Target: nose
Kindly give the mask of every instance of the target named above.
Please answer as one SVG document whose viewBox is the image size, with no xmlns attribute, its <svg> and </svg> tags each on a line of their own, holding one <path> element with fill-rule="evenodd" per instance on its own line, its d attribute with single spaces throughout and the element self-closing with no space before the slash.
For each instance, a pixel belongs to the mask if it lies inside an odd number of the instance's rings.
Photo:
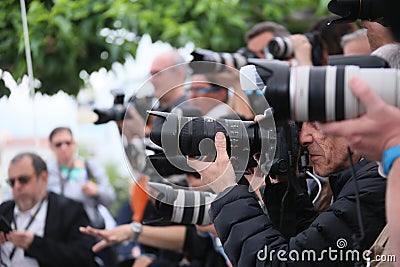
<svg viewBox="0 0 400 267">
<path fill-rule="evenodd" d="M 305 121 L 302 125 L 301 130 L 299 134 L 299 141 L 301 145 L 301 146 L 306 147 L 310 145 L 313 141 L 312 130 L 310 123 L 306 122 Z"/>
<path fill-rule="evenodd" d="M 194 99 L 192 98 L 196 98 L 200 96 L 200 92 L 199 94 L 198 92 L 194 90 L 190 90 L 189 93 L 189 98 Z"/>
</svg>

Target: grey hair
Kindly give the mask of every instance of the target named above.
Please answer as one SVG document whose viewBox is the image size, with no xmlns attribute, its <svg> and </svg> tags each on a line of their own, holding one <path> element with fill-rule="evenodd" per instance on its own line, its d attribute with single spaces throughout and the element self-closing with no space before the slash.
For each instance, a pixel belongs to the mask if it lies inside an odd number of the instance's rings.
<svg viewBox="0 0 400 267">
<path fill-rule="evenodd" d="M 391 43 L 382 46 L 378 48 L 370 54 L 372 55 L 380 57 L 386 60 L 391 68 L 393 68 L 400 69 L 400 43 Z"/>
<path fill-rule="evenodd" d="M 343 49 L 344 47 L 348 42 L 356 40 L 364 36 L 367 36 L 367 29 L 360 29 L 353 32 L 346 34 L 342 36 L 340 44 Z"/>
</svg>

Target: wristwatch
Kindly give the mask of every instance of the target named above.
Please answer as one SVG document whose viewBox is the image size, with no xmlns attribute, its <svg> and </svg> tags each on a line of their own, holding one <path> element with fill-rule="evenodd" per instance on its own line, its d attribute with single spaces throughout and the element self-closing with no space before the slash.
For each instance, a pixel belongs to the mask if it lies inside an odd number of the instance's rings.
<svg viewBox="0 0 400 267">
<path fill-rule="evenodd" d="M 394 146 L 384 151 L 382 157 L 382 163 L 385 175 L 388 175 L 391 168 L 395 160 L 399 157 L 400 157 L 400 146 Z"/>
<path fill-rule="evenodd" d="M 133 222 L 129 224 L 131 225 L 130 226 L 134 233 L 134 234 L 131 240 L 133 242 L 137 242 L 137 241 L 142 230 L 142 224 L 141 224 L 137 222 Z"/>
</svg>

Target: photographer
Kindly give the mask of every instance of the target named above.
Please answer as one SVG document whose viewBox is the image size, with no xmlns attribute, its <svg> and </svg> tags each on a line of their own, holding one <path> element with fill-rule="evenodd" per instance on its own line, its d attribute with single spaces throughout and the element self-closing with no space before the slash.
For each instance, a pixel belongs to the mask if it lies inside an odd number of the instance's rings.
<svg viewBox="0 0 400 267">
<path fill-rule="evenodd" d="M 354 232 L 358 231 L 357 224 L 353 179 L 346 157 L 346 145 L 343 139 L 324 136 L 313 123 L 304 123 L 300 136 L 300 143 L 304 146 L 309 148 L 312 161 L 317 174 L 329 177 L 334 196 L 332 205 L 328 210 L 315 217 L 308 228 L 288 240 L 275 227 L 269 217 L 265 215 L 254 193 L 249 192 L 248 187 L 244 185 L 236 185 L 235 180 L 235 175 L 227 153 L 225 136 L 221 133 L 216 135 L 215 142 L 217 153 L 217 157 L 214 163 L 190 160 L 189 164 L 200 172 L 204 181 L 209 184 L 218 195 L 217 199 L 212 203 L 211 214 L 218 234 L 231 261 L 234 266 L 263 266 L 285 264 L 282 260 L 282 250 L 287 260 L 289 252 L 296 251 L 300 254 L 304 251 L 313 250 L 319 257 L 324 250 L 337 248 L 336 241 L 341 238 L 347 241 L 346 250 L 352 249 L 351 242 Z M 368 248 L 385 224 L 384 205 L 385 180 L 380 177 L 377 170 L 377 165 L 363 159 L 354 152 L 352 157 L 357 171 L 357 179 L 360 184 L 361 208 L 364 218 L 365 238 L 361 243 L 360 250 Z M 315 261 L 311 264 L 321 264 L 321 266 L 351 266 L 355 262 L 333 261 L 326 256 L 320 263 L 311 258 L 303 260 L 303 265 L 307 261 Z M 271 253 L 265 258 L 257 257 L 265 247 Z M 279 252 L 278 256 L 273 252 Z"/>
<path fill-rule="evenodd" d="M 278 36 L 281 37 L 286 37 L 290 35 L 287 29 L 283 26 L 274 22 L 266 21 L 254 25 L 250 30 L 245 33 L 244 39 L 246 43 L 247 50 L 254 54 L 257 58 L 266 58 L 265 49 L 269 42 L 274 38 Z"/>
<path fill-rule="evenodd" d="M 328 210 L 319 214 L 312 210 L 312 205 L 304 189 L 303 198 L 295 199 L 296 207 L 295 234 L 289 237 L 280 227 L 277 217 L 284 218 L 289 215 L 281 209 L 279 195 L 276 188 L 283 182 L 279 182 L 273 185 L 276 190 L 266 188 L 264 198 L 269 216 L 265 215 L 257 200 L 256 195 L 249 190 L 247 185 L 236 184 L 234 172 L 226 151 L 225 135 L 216 135 L 215 141 L 217 152 L 217 158 L 214 163 L 191 160 L 189 164 L 199 172 L 203 178 L 219 195 L 211 207 L 211 214 L 217 231 L 224 245 L 225 250 L 234 266 L 277 265 L 289 265 L 299 263 L 304 265 L 337 266 L 352 266 L 357 261 L 361 261 L 361 253 L 363 249 L 369 248 L 385 224 L 384 202 L 386 181 L 379 176 L 377 165 L 362 158 L 360 154 L 352 153 L 351 161 L 355 166 L 356 178 L 352 177 L 350 165 L 347 159 L 346 144 L 344 138 L 334 138 L 323 135 L 314 122 L 302 124 L 299 140 L 300 144 L 309 150 L 311 163 L 316 174 L 323 177 L 329 177 L 329 185 L 333 194 L 333 201 Z M 292 35 L 291 40 L 295 49 L 295 55 L 299 65 L 310 65 L 311 47 L 306 37 L 302 35 Z M 354 184 L 354 178 L 360 183 L 361 209 L 364 220 L 362 225 L 365 230 L 365 238 L 352 244 L 352 236 L 359 233 L 357 222 L 356 188 Z M 325 251 L 339 249 L 346 251 L 357 250 L 360 257 L 356 259 L 352 258 L 332 258 L 322 256 Z M 294 255 L 301 255 L 311 250 L 317 257 L 295 258 L 289 258 Z M 348 245 L 344 247 L 337 247 L 338 240 L 346 240 Z M 378 206 L 380 211 L 378 215 L 372 213 Z"/>
<path fill-rule="evenodd" d="M 333 122 L 319 125 L 326 134 L 344 137 L 349 145 L 352 149 L 364 153 L 368 159 L 382 161 L 383 171 L 388 178 L 387 195 L 386 201 L 389 236 L 390 237 L 389 244 L 391 252 L 400 258 L 400 241 L 399 237 L 400 229 L 400 217 L 398 214 L 397 204 L 400 200 L 399 194 L 400 188 L 400 184 L 397 179 L 400 174 L 399 148 L 400 142 L 400 127 L 396 124 L 400 119 L 400 113 L 399 109 L 384 102 L 364 81 L 356 77 L 350 81 L 350 87 L 353 93 L 364 105 L 366 109 L 366 113 L 358 118 L 339 122 Z M 362 26 L 368 28 L 368 37 L 372 48 L 375 49 L 379 41 L 386 40 L 386 43 L 394 40 L 399 41 L 400 39 L 399 35 L 400 31 L 397 14 L 394 14 L 398 11 L 395 1 L 387 1 L 385 2 L 376 2 L 380 8 L 382 5 L 385 9 L 383 14 L 378 14 L 385 19 L 387 24 L 391 27 L 392 35 L 388 38 L 378 38 L 378 36 L 384 36 L 390 30 L 375 22 L 363 20 Z M 376 33 L 375 28 L 383 29 L 383 33 Z M 360 14 L 353 19 L 361 18 Z M 398 62 L 390 64 L 398 66 Z"/>
</svg>

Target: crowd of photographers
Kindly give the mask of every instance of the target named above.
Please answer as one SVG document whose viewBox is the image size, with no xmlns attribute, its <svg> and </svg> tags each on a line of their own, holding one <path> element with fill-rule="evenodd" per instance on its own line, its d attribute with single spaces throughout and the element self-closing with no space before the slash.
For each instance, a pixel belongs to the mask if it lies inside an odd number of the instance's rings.
<svg viewBox="0 0 400 267">
<path fill-rule="evenodd" d="M 132 243 L 132 249 L 127 258 L 119 260 L 118 267 L 188 266 L 192 267 L 267 266 L 395 266 L 400 253 L 400 219 L 395 206 L 400 200 L 400 184 L 397 180 L 400 173 L 400 127 L 394 122 L 399 121 L 400 63 L 400 28 L 394 13 L 395 2 L 373 0 L 353 1 L 331 0 L 328 9 L 338 15 L 321 18 L 304 34 L 291 34 L 281 25 L 271 22 L 262 22 L 251 28 L 244 37 L 247 46 L 232 54 L 198 49 L 192 53 L 193 60 L 189 63 L 175 50 L 160 54 L 152 61 L 149 81 L 154 89 L 154 98 L 133 99 L 127 104 L 117 98 L 114 107 L 108 110 L 95 110 L 99 117 L 97 124 L 115 120 L 118 125 L 134 181 L 131 192 L 129 221 L 111 229 L 97 229 L 93 214 L 83 209 L 90 202 L 83 200 L 83 206 L 47 191 L 53 185 L 63 193 L 69 184 L 60 183 L 62 179 L 51 179 L 52 168 L 47 169 L 40 157 L 30 153 L 18 155 L 10 164 L 9 172 L 14 200 L 0 205 L 0 218 L 2 254 L 0 260 L 1 266 L 69 266 L 96 265 L 94 259 L 103 249 L 122 243 Z M 85 177 L 79 200 L 87 195 L 96 203 L 106 204 L 114 198 L 114 193 L 88 181 L 92 172 L 81 159 L 78 164 Z M 61 128 L 49 137 L 51 143 L 61 148 L 70 147 L 73 133 L 67 128 Z M 58 259 L 44 256 L 43 249 L 62 256 Z M 59 224 L 62 233 L 54 232 L 53 224 Z M 50 223 L 47 212 L 57 214 Z M 66 168 L 67 177 L 71 176 L 74 168 Z M 354 23 L 360 18 L 362 30 Z M 62 171 L 57 165 L 54 172 Z M 64 209 L 67 202 L 71 210 Z"/>
<path fill-rule="evenodd" d="M 156 213 L 173 225 L 161 226 L 164 231 L 157 232 L 158 226 L 142 225 L 143 221 L 120 226 L 112 230 L 99 230 L 88 227 L 80 231 L 102 238 L 96 249 L 134 238 L 140 243 L 183 252 L 180 258 L 167 266 L 284 266 L 288 265 L 311 266 L 330 266 L 395 265 L 394 259 L 385 262 L 379 256 L 398 256 L 399 242 L 395 237 L 399 230 L 395 210 L 397 183 L 394 178 L 399 170 L 398 127 L 393 123 L 399 115 L 396 90 L 399 77 L 395 69 L 399 63 L 399 46 L 396 42 L 395 32 L 386 25 L 392 21 L 382 14 L 378 17 L 372 10 L 372 6 L 358 14 L 350 13 L 345 24 L 329 23 L 339 17 L 325 17 L 315 24 L 309 33 L 292 35 L 282 26 L 272 22 L 259 23 L 244 36 L 248 47 L 240 49 L 236 54 L 222 54 L 204 50 L 195 50 L 193 62 L 176 68 L 171 66 L 182 62 L 167 60 L 178 56 L 176 52 L 170 52 L 155 59 L 152 66 L 152 80 L 160 105 L 154 110 L 167 112 L 152 112 L 151 133 L 139 133 L 140 139 L 148 135 L 164 155 L 152 161 L 157 172 L 167 176 L 172 168 L 188 179 L 179 185 L 188 185 L 192 192 L 165 185 L 168 181 L 163 178 L 156 180 L 145 170 L 141 170 L 150 180 L 159 182 L 142 185 L 155 199 Z M 152 258 L 145 255 L 132 266 L 155 266 L 164 260 L 162 254 Z M 195 71 L 187 83 L 185 76 L 172 73 L 188 66 Z M 197 59 L 226 64 L 226 67 L 208 65 L 197 67 Z M 241 90 L 234 89 L 235 69 L 240 69 Z M 247 120 L 261 113 L 253 123 L 238 125 L 237 120 Z M 198 194 L 200 189 L 193 185 L 204 187 L 216 194 Z M 275 118 L 276 132 L 269 132 L 272 126 L 264 121 Z M 361 25 L 367 30 L 359 30 L 353 20 L 361 18 Z M 346 14 L 331 7 L 341 1 L 331 1 L 330 8 L 340 15 Z M 264 89 L 263 94 L 249 92 L 247 88 Z M 161 98 L 175 96 L 168 106 Z M 242 104 L 232 105 L 233 95 L 241 100 Z M 127 123 L 120 132 L 132 130 L 126 117 Z M 229 86 L 221 76 L 229 72 Z M 265 98 L 272 107 L 265 110 L 266 104 L 259 98 Z M 199 225 L 210 222 L 208 230 Z M 201 113 L 193 116 L 196 105 Z M 172 167 L 164 163 L 173 158 Z M 188 90 L 189 99 L 185 99 L 185 86 Z M 206 144 L 206 139 L 214 139 L 214 143 Z M 249 114 L 246 105 L 256 112 Z M 168 239 L 168 232 L 173 234 L 174 239 Z M 202 232 L 214 233 L 203 237 Z M 196 248 L 205 252 L 196 254 Z M 215 245 L 219 240 L 224 247 Z M 182 229 L 175 233 L 171 228 Z M 195 223 L 197 228 L 187 225 Z M 354 96 L 349 96 L 350 89 Z M 271 151 L 275 152 L 272 160 Z"/>
</svg>

